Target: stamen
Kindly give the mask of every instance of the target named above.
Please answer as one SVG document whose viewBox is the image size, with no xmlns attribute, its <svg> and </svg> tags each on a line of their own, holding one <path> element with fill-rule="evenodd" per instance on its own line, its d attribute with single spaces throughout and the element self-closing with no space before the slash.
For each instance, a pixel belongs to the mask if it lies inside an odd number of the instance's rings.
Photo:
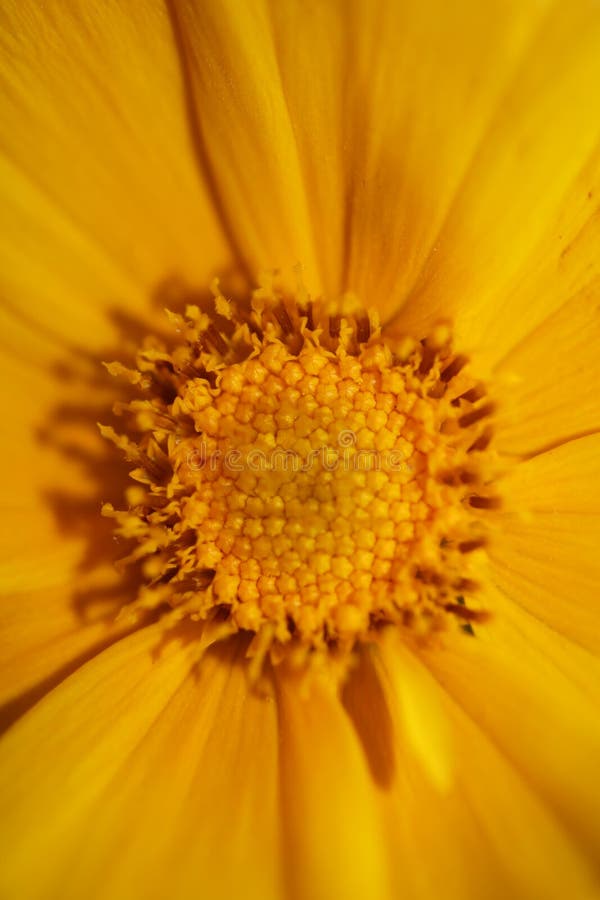
<svg viewBox="0 0 600 900">
<path fill-rule="evenodd" d="M 391 341 L 382 336 L 377 316 L 360 308 L 353 297 L 345 297 L 335 311 L 304 296 L 297 300 L 266 284 L 254 293 L 249 307 L 227 301 L 215 282 L 213 311 L 188 306 L 184 315 L 167 314 L 175 332 L 173 345 L 151 340 L 139 352 L 133 370 L 114 363 L 107 367 L 111 375 L 125 377 L 140 397 L 114 408 L 124 419 L 124 435 L 101 429 L 135 465 L 127 507 L 119 511 L 107 504 L 102 512 L 115 520 L 117 534 L 133 542 L 127 561 L 142 562 L 146 582 L 133 608 L 170 606 L 177 616 L 228 624 L 224 634 L 242 630 L 256 635 L 255 658 L 306 660 L 311 653 L 349 653 L 358 643 L 373 640 L 383 626 L 396 625 L 426 636 L 456 624 L 464 629 L 486 617 L 477 604 L 479 572 L 485 554 L 487 517 L 500 503 L 492 488 L 494 465 L 490 419 L 495 409 L 482 384 L 470 377 L 467 357 L 453 351 L 450 327 L 441 323 L 422 341 L 409 336 Z"/>
</svg>

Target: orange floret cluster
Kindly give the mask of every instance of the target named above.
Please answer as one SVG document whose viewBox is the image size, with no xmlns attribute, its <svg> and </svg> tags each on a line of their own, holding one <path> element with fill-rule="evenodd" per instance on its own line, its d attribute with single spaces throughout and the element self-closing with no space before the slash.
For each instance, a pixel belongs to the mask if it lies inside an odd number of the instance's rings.
<svg viewBox="0 0 600 900">
<path fill-rule="evenodd" d="M 172 348 L 155 340 L 139 351 L 135 370 L 112 364 L 108 370 L 125 376 L 139 388 L 139 397 L 119 409 L 128 422 L 122 436 L 109 427 L 102 430 L 136 463 L 127 508 L 119 512 L 106 505 L 104 513 L 114 517 L 118 534 L 135 542 L 129 560 L 142 560 L 145 582 L 136 607 L 167 605 L 202 621 L 218 616 L 232 630 L 252 632 L 275 659 L 288 647 L 300 658 L 317 649 L 350 649 L 383 625 L 394 622 L 427 633 L 455 618 L 464 625 L 483 614 L 474 606 L 478 565 L 485 542 L 485 514 L 499 502 L 487 487 L 493 467 L 489 418 L 494 410 L 482 387 L 468 375 L 467 359 L 452 352 L 449 328 L 440 325 L 426 340 L 385 340 L 376 319 L 347 297 L 333 316 L 317 303 L 277 294 L 271 287 L 256 291 L 248 308 L 228 303 L 215 285 L 214 309 L 187 308 L 184 316 L 169 314 L 177 339 Z"/>
</svg>

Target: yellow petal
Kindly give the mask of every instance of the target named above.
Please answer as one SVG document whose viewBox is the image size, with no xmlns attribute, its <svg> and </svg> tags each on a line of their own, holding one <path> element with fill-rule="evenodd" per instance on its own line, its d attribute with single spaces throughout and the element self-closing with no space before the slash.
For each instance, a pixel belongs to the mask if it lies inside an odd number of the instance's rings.
<svg viewBox="0 0 600 900">
<path fill-rule="evenodd" d="M 12 868 L 3 867 L 3 893 L 8 896 L 34 897 L 43 894 L 50 895 L 52 878 L 58 878 L 65 856 L 70 854 L 69 835 L 76 834 L 86 820 L 93 823 L 92 811 L 128 756 L 134 752 L 150 727 L 189 672 L 190 659 L 177 648 L 159 657 L 155 656 L 162 632 L 148 629 L 116 645 L 73 676 L 49 696 L 4 737 L 1 745 L 4 810 L 3 818 L 4 842 L 10 837 L 11 849 L 7 856 Z"/>
<path fill-rule="evenodd" d="M 348 4 L 335 0 L 310 6 L 301 0 L 270 0 L 269 7 L 282 89 L 297 148 L 302 178 L 302 188 L 305 193 L 322 291 L 334 297 L 344 282 L 347 202 L 346 189 L 346 173 L 348 152 L 346 75 L 349 63 L 347 34 L 348 22 Z"/>
<path fill-rule="evenodd" d="M 306 900 L 328 900 L 332 897 L 348 899 L 389 897 L 389 874 L 383 842 L 382 823 L 378 815 L 375 789 L 356 735 L 333 686 L 315 679 L 306 690 L 284 675 L 279 678 L 278 702 L 280 714 L 282 815 L 285 833 L 287 886 L 290 897 Z"/>
<path fill-rule="evenodd" d="M 565 827 L 561 825 L 528 784 L 444 690 L 417 658 L 403 646 L 402 636 L 385 641 L 375 662 L 394 723 L 395 780 L 381 800 L 388 827 L 389 845 L 395 861 L 396 895 L 424 898 L 443 896 L 457 900 L 477 900 L 481 897 L 500 898 L 564 897 L 566 893 L 590 898 L 593 882 L 590 864 Z M 416 708 L 425 699 L 421 720 L 427 727 L 437 770 L 445 756 L 444 769 L 452 776 L 441 781 L 430 776 L 434 772 L 406 720 L 406 704 L 409 693 Z"/>
<path fill-rule="evenodd" d="M 91 384 L 90 375 L 96 383 L 103 380 L 103 370 L 99 362 L 77 367 L 71 375 L 58 376 L 47 360 L 25 360 L 0 350 L 0 402 L 9 415 L 10 427 L 6 429 L 0 448 L 0 488 L 6 513 L 6 536 L 1 556 L 0 585 L 14 586 L 3 565 L 12 559 L 17 588 L 39 586 L 41 573 L 33 570 L 27 560 L 56 553 L 61 559 L 74 561 L 90 531 L 85 524 L 78 529 L 69 527 L 80 513 L 82 518 L 90 514 L 101 530 L 95 537 L 101 542 L 102 525 L 99 514 L 101 499 L 111 499 L 126 479 L 127 471 L 113 469 L 105 442 L 99 436 L 96 421 L 109 413 L 114 397 L 109 376 L 104 376 L 107 386 L 103 389 Z M 23 341 L 24 351 L 52 353 L 52 346 L 26 335 Z M 20 338 L 23 331 L 15 331 L 15 337 Z M 47 583 L 57 584 L 52 576 Z M 42 576 L 48 578 L 47 569 Z"/>
<path fill-rule="evenodd" d="M 179 0 L 175 4 L 181 40 L 186 52 L 195 105 L 198 132 L 229 234 L 255 276 L 263 269 L 301 267 L 305 285 L 312 290 L 320 287 L 308 202 L 294 130 L 283 89 L 269 8 L 265 0 L 241 4 L 237 0 L 211 1 L 200 4 Z"/>
<path fill-rule="evenodd" d="M 506 381 L 507 389 L 497 421 L 496 446 L 507 455 L 536 453 L 582 434 L 600 429 L 600 404 L 598 400 L 598 383 L 600 379 L 600 317 L 597 310 L 600 279 L 565 303 L 507 355 L 497 369 L 498 375 Z"/>
<path fill-rule="evenodd" d="M 71 221 L 59 201 L 52 203 L 15 166 L 0 158 L 0 191 L 3 198 L 3 214 L 7 217 L 0 231 L 0 313 L 6 325 L 4 331 L 5 345 L 25 358 L 34 359 L 33 344 L 39 354 L 43 344 L 47 344 L 45 356 L 61 341 L 76 346 L 96 347 L 115 336 L 106 311 L 119 305 L 124 310 L 141 309 L 146 301 L 143 282 L 138 283 L 110 259 L 102 250 L 97 239 L 86 234 Z M 83 210 L 87 201 L 83 198 L 80 203 Z"/>
<path fill-rule="evenodd" d="M 441 793 L 448 792 L 453 784 L 455 759 L 445 711 L 441 708 L 438 685 L 417 660 L 405 648 L 396 633 L 391 633 L 383 650 L 384 657 L 389 660 L 388 670 L 402 727 L 403 738 L 436 790 Z"/>
<path fill-rule="evenodd" d="M 593 435 L 572 441 L 517 465 L 501 486 L 507 507 L 490 547 L 495 583 L 509 596 L 543 622 L 585 647 L 597 651 L 600 647 L 600 616 L 597 603 L 600 567 L 597 549 L 600 537 L 600 436 Z"/>
<path fill-rule="evenodd" d="M 4 797 L 3 840 L 7 855 L 3 875 L 3 895 L 24 898 L 150 898 L 229 898 L 241 895 L 257 899 L 279 896 L 279 852 L 276 814 L 277 790 L 277 745 L 273 704 L 249 693 L 242 668 L 236 662 L 235 647 L 208 653 L 198 672 L 193 669 L 194 646 L 159 639 L 160 632 L 150 629 L 116 644 L 57 689 L 8 734 L 0 746 Z"/>
<path fill-rule="evenodd" d="M 199 130 L 228 228 L 251 269 L 300 264 L 308 288 L 335 292 L 349 288 L 385 312 L 393 311 L 418 274 L 500 96 L 515 72 L 531 34 L 543 14 L 544 4 L 495 3 L 483 9 L 468 0 L 450 7 L 442 2 L 305 4 L 292 0 L 274 3 L 195 3 L 179 0 L 176 5 L 183 44 L 187 47 Z"/>
<path fill-rule="evenodd" d="M 121 609 L 131 598 L 125 585 L 109 565 L 86 576 L 66 565 L 59 585 L 48 584 L 41 588 L 7 592 L 4 588 L 0 594 L 0 703 L 3 707 L 0 716 L 0 728 L 4 728 L 48 691 L 88 659 L 132 629 L 132 622 L 118 615 Z M 33 553 L 26 563 L 28 569 L 37 569 L 43 578 L 45 560 Z M 52 579 L 57 568 L 55 561 L 49 573 Z"/>
<path fill-rule="evenodd" d="M 449 4 L 441 0 L 410 0 L 400 3 L 379 0 L 349 4 L 348 41 L 347 124 L 349 220 L 347 225 L 349 250 L 347 285 L 367 301 L 377 304 L 385 317 L 395 314 L 430 256 L 435 262 L 440 248 L 439 236 L 456 196 L 462 197 L 463 183 L 505 92 L 515 79 L 545 10 L 546 3 L 494 2 L 483 4 L 466 0 Z M 446 310 L 454 298 L 444 291 L 443 304 Z M 470 256 L 480 273 L 485 271 L 476 256 Z M 429 308 L 429 296 L 422 301 Z"/>
<path fill-rule="evenodd" d="M 9 412 L 10 427 L 5 429 L 0 447 L 0 492 L 3 504 L 3 538 L 0 553 L 0 636 L 2 664 L 0 674 L 0 702 L 12 704 L 3 711 L 3 726 L 86 658 L 130 629 L 132 623 L 116 619 L 121 607 L 133 598 L 134 586 L 115 571 L 114 560 L 124 552 L 113 541 L 111 523 L 99 515 L 102 500 L 122 501 L 122 489 L 128 473 L 115 466 L 115 459 L 99 435 L 96 423 L 110 407 L 110 394 L 92 389 L 84 366 L 79 383 L 57 378 L 46 368 L 48 355 L 57 352 L 52 343 L 24 329 L 15 331 L 13 336 L 23 341 L 24 354 L 32 353 L 30 362 L 0 351 L 0 405 Z"/>
<path fill-rule="evenodd" d="M 230 259 L 199 172 L 187 121 L 179 60 L 169 18 L 163 4 L 155 1 L 126 9 L 115 0 L 93 6 L 80 0 L 71 3 L 10 0 L 0 14 L 3 48 L 0 76 L 3 130 L 0 146 L 0 192 L 5 219 L 0 246 L 0 293 L 6 303 L 56 334 L 94 346 L 101 317 L 86 310 L 86 306 L 137 306 L 167 277 L 176 274 L 204 282 L 210 273 Z"/>
<path fill-rule="evenodd" d="M 593 220 L 600 177 L 598 150 L 598 122 L 600 114 L 600 16 L 594 4 L 578 0 L 552 5 L 534 33 L 520 64 L 500 99 L 419 278 L 411 290 L 399 321 L 417 328 L 438 315 L 455 318 L 458 342 L 466 349 L 475 350 L 492 366 L 544 319 L 598 275 L 598 220 Z"/>
<path fill-rule="evenodd" d="M 423 660 L 442 685 L 542 798 L 592 860 L 600 850 L 597 827 L 600 793 L 596 772 L 600 749 L 600 718 L 597 692 L 598 664 L 587 653 L 579 652 L 539 623 L 524 624 L 524 614 L 517 616 L 518 597 L 504 600 L 491 583 L 486 587 L 483 601 L 492 614 L 491 623 L 477 627 L 475 638 L 462 635 L 447 636 L 444 647 L 431 647 L 419 651 Z M 511 604 L 515 607 L 511 615 L 505 614 L 505 607 Z"/>
</svg>

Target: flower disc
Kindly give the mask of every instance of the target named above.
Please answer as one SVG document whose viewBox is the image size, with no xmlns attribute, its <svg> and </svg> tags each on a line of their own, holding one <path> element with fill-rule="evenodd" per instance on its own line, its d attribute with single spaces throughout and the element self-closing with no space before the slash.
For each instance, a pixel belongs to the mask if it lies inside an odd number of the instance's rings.
<svg viewBox="0 0 600 900">
<path fill-rule="evenodd" d="M 126 374 L 141 396 L 117 409 L 127 417 L 126 434 L 119 436 L 112 428 L 103 429 L 137 464 L 127 510 L 103 509 L 116 519 L 118 534 L 136 541 L 129 559 L 142 560 L 146 583 L 137 600 L 137 608 L 167 603 L 182 615 L 225 622 L 228 630 L 252 632 L 276 661 L 288 647 L 301 659 L 311 650 L 349 650 L 387 623 L 407 626 L 421 634 L 439 630 L 453 620 L 465 625 L 484 614 L 473 605 L 485 536 L 482 513 L 498 505 L 488 486 L 493 473 L 489 417 L 494 410 L 482 385 L 469 377 L 467 359 L 453 352 L 449 327 L 440 324 L 426 339 L 385 340 L 375 317 L 346 296 L 335 315 L 307 299 L 279 295 L 271 287 L 255 291 L 247 308 L 228 303 L 215 285 L 215 307 L 207 313 L 191 305 L 183 316 L 168 314 L 179 340 L 171 348 L 155 340 L 139 351 L 136 370 L 110 365 L 112 374 Z"/>
</svg>

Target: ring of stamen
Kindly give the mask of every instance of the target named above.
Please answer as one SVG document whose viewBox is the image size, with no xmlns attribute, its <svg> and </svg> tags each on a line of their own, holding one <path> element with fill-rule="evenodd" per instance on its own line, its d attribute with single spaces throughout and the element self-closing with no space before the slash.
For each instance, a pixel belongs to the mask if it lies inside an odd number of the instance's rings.
<svg viewBox="0 0 600 900">
<path fill-rule="evenodd" d="M 466 628 L 485 614 L 477 606 L 478 573 L 487 539 L 485 517 L 500 502 L 490 486 L 494 472 L 491 420 L 494 410 L 484 385 L 471 377 L 467 358 L 453 351 L 449 326 L 439 324 L 426 339 L 385 340 L 376 318 L 347 296 L 333 315 L 321 304 L 280 294 L 269 286 L 256 290 L 248 307 L 227 302 L 215 284 L 213 310 L 189 306 L 184 315 L 168 314 L 178 339 L 172 348 L 157 340 L 140 349 L 133 369 L 114 363 L 107 368 L 134 384 L 140 396 L 116 409 L 126 420 L 122 435 L 108 426 L 101 429 L 135 464 L 126 510 L 105 505 L 103 513 L 115 519 L 117 534 L 134 542 L 126 562 L 141 561 L 145 582 L 133 609 L 170 605 L 180 615 L 203 621 L 220 617 L 232 631 L 250 631 L 275 662 L 289 649 L 300 660 L 313 651 L 350 650 L 385 624 L 397 624 L 426 635 L 456 622 Z"/>
</svg>

